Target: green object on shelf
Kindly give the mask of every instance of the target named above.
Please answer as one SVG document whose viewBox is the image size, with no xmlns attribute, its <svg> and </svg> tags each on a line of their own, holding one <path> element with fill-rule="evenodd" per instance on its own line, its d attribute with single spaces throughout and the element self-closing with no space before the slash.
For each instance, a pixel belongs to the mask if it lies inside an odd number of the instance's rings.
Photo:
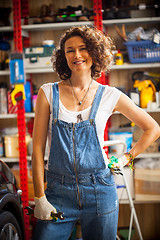
<svg viewBox="0 0 160 240">
<path fill-rule="evenodd" d="M 129 230 L 129 228 L 122 228 L 124 229 L 119 229 L 120 236 L 122 240 L 128 240 Z M 131 240 L 135 232 L 135 229 L 132 228 L 131 235 Z"/>
</svg>

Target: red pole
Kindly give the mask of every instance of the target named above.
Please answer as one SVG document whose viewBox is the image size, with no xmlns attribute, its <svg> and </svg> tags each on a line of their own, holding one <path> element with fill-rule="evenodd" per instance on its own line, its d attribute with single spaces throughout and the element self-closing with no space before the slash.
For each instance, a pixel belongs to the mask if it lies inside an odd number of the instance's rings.
<svg viewBox="0 0 160 240">
<path fill-rule="evenodd" d="M 29 216 L 25 214 L 24 209 L 28 204 L 28 191 L 27 170 L 27 161 L 26 140 L 26 130 L 25 115 L 24 100 L 20 97 L 20 100 L 16 102 L 18 107 L 17 114 L 17 123 L 19 139 L 19 158 L 20 178 L 20 182 L 22 193 L 23 214 L 24 218 L 25 232 L 25 240 L 29 240 L 30 238 L 29 223 Z M 22 54 L 23 48 L 22 44 L 21 25 L 21 1 L 19 0 L 13 0 L 13 10 L 14 30 L 14 46 L 15 52 L 21 52 Z M 21 91 L 14 97 L 18 97 L 17 99 L 22 95 Z"/>
<path fill-rule="evenodd" d="M 103 21 L 102 10 L 102 0 L 93 0 L 93 6 L 95 15 L 94 16 L 94 26 L 99 30 L 103 31 L 103 26 L 102 19 Z M 101 76 L 97 81 L 102 84 L 105 85 L 108 83 L 109 78 L 108 76 L 106 80 L 105 74 L 103 71 Z M 108 140 L 108 127 L 106 123 L 106 125 L 104 135 L 104 139 L 105 141 Z M 105 148 L 106 150 L 106 154 L 108 149 L 107 147 L 107 149 Z"/>
</svg>

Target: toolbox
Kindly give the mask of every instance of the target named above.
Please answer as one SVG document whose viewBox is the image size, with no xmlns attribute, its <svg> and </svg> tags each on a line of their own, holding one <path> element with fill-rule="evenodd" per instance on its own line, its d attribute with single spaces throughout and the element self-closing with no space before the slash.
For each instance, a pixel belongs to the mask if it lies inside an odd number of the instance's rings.
<svg viewBox="0 0 160 240">
<path fill-rule="evenodd" d="M 51 58 L 52 55 L 55 48 L 55 45 L 50 46 L 34 47 L 29 47 L 24 49 L 24 62 L 25 68 L 39 68 L 52 67 Z"/>
</svg>

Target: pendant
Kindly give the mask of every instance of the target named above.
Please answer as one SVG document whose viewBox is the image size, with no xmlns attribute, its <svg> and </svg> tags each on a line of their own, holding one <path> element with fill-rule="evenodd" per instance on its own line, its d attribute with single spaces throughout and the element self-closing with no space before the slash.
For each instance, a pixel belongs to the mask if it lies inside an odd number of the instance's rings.
<svg viewBox="0 0 160 240">
<path fill-rule="evenodd" d="M 77 123 L 83 121 L 82 116 L 82 114 L 78 114 L 77 117 Z"/>
<path fill-rule="evenodd" d="M 82 103 L 82 101 L 80 101 L 79 104 L 80 106 Z"/>
</svg>

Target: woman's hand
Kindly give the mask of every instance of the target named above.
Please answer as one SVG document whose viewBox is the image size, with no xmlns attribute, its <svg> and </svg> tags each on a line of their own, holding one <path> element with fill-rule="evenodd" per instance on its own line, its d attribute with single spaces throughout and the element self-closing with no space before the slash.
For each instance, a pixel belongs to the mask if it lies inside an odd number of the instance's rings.
<svg viewBox="0 0 160 240">
<path fill-rule="evenodd" d="M 113 168 L 114 168 L 117 169 L 115 168 L 121 169 L 126 165 L 127 165 L 129 161 L 127 157 L 125 156 L 127 155 L 123 155 L 123 156 L 119 158 L 111 157 L 109 160 L 110 162 L 108 166 L 112 169 Z"/>
<path fill-rule="evenodd" d="M 53 218 L 51 216 L 51 212 L 56 213 L 57 213 L 56 209 L 49 203 L 45 195 L 43 195 L 43 196 L 39 198 L 35 197 L 34 198 L 35 203 L 34 214 L 35 217 L 42 220 L 52 220 Z"/>
</svg>

